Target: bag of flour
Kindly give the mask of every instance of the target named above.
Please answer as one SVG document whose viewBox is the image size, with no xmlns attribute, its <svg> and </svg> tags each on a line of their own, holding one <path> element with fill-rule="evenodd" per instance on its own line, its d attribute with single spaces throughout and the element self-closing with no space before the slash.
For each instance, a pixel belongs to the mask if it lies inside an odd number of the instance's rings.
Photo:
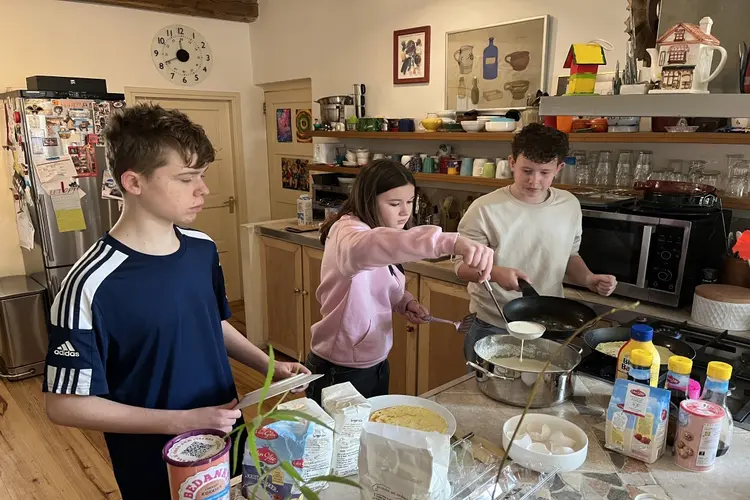
<svg viewBox="0 0 750 500">
<path fill-rule="evenodd" d="M 243 459 L 243 469 L 242 488 L 246 498 L 251 498 L 251 494 L 261 475 L 265 475 L 266 479 L 257 490 L 267 492 L 273 498 L 297 498 L 300 492 L 293 480 L 279 465 L 283 462 L 289 462 L 306 481 L 318 476 L 329 475 L 333 450 L 333 431 L 312 422 L 299 420 L 295 422 L 285 421 L 276 421 L 255 431 L 256 445 L 262 471 L 257 470 L 247 447 Z M 334 420 L 325 413 L 319 405 L 310 399 L 303 398 L 281 404 L 278 409 L 300 411 L 323 422 L 333 428 Z M 319 491 L 326 487 L 327 483 L 319 482 L 308 486 L 314 491 Z M 267 498 L 262 493 L 258 498 Z"/>
<path fill-rule="evenodd" d="M 339 384 L 324 388 L 322 392 L 322 408 L 334 419 L 336 432 L 333 452 L 332 469 L 332 474 L 343 477 L 357 474 L 358 470 L 357 465 L 360 443 L 360 437 L 363 425 L 368 420 L 371 410 L 371 405 L 354 387 L 350 382 Z"/>
<path fill-rule="evenodd" d="M 423 432 L 396 426 L 368 421 L 364 423 L 360 440 L 359 467 L 359 482 L 362 488 L 361 495 L 362 500 L 444 500 L 450 498 L 451 490 L 448 480 L 448 473 L 450 462 L 450 443 L 448 435 L 434 432 Z"/>
</svg>

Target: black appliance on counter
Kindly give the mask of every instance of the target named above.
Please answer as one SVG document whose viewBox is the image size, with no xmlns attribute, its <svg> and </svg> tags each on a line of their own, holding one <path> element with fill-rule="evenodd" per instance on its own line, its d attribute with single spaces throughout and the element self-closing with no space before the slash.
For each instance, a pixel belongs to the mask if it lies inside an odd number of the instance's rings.
<svg viewBox="0 0 750 500">
<path fill-rule="evenodd" d="M 644 323 L 653 327 L 655 333 L 672 336 L 686 342 L 696 350 L 697 355 L 693 362 L 692 378 L 700 382 L 702 387 L 705 382 L 707 366 L 709 361 L 722 361 L 731 365 L 733 370 L 727 404 L 733 416 L 735 425 L 750 431 L 750 337 L 741 337 L 727 333 L 717 340 L 721 332 L 684 323 L 666 321 L 648 317 L 628 311 L 621 311 L 608 318 L 624 327 L 629 327 L 636 323 Z M 606 382 L 615 383 L 616 359 L 603 356 L 592 356 L 592 350 L 584 343 L 582 335 L 574 339 L 572 343 L 583 349 L 581 362 L 575 371 Z M 608 306 L 587 304 L 599 313 L 609 310 Z M 663 366 L 659 386 L 663 386 L 667 368 Z"/>
<path fill-rule="evenodd" d="M 312 174 L 312 200 L 313 220 L 320 221 L 327 219 L 327 212 L 337 211 L 348 197 L 352 187 L 353 181 L 356 176 L 351 174 L 326 173 Z"/>
<path fill-rule="evenodd" d="M 676 307 L 691 303 L 695 287 L 701 283 L 702 271 L 706 269 L 721 269 L 726 249 L 726 236 L 731 218 L 731 211 L 690 207 L 659 206 L 638 201 L 632 201 L 626 204 L 608 204 L 583 209 L 583 233 L 579 253 L 593 273 L 614 275 L 618 279 L 617 295 Z"/>
</svg>

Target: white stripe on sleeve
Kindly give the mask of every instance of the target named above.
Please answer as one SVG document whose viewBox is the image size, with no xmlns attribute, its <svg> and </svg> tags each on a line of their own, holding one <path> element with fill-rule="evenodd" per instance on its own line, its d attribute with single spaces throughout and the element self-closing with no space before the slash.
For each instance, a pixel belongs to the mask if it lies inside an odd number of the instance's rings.
<svg viewBox="0 0 750 500">
<path fill-rule="evenodd" d="M 66 386 L 64 393 L 67 394 L 72 394 L 74 378 L 75 378 L 76 369 L 70 369 L 69 371 L 67 388 Z"/>
<path fill-rule="evenodd" d="M 55 380 L 57 373 L 57 367 L 48 364 L 47 369 L 47 388 L 48 392 L 54 392 L 54 386 Z"/>
<path fill-rule="evenodd" d="M 79 375 L 77 387 L 75 389 L 75 394 L 80 395 L 86 396 L 90 395 L 90 389 L 92 374 L 92 369 L 79 369 Z"/>
</svg>

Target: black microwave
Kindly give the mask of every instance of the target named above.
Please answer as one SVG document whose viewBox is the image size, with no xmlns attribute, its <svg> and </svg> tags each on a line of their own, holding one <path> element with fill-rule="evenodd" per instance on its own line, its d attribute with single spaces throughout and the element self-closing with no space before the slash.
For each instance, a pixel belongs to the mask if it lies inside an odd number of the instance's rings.
<svg viewBox="0 0 750 500">
<path fill-rule="evenodd" d="M 719 211 L 706 214 L 681 215 L 669 217 L 591 210 L 583 210 L 583 232 L 579 253 L 591 271 L 597 274 L 612 274 L 618 279 L 618 285 L 614 293 L 618 295 L 670 306 L 681 306 L 692 301 L 695 287 L 700 284 L 705 269 L 721 269 L 726 251 L 726 235 L 731 215 L 731 211 Z"/>
</svg>

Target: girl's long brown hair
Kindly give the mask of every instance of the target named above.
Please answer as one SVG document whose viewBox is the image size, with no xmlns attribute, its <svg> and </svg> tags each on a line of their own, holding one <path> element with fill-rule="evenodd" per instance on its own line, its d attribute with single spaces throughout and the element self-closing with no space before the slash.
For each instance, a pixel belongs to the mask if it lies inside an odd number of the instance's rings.
<svg viewBox="0 0 750 500">
<path fill-rule="evenodd" d="M 385 159 L 373 161 L 360 170 L 355 180 L 348 198 L 343 204 L 339 212 L 324 223 L 320 230 L 320 241 L 324 245 L 332 225 L 345 215 L 353 215 L 372 228 L 382 226 L 377 207 L 377 196 L 390 190 L 409 184 L 416 186 L 415 179 L 411 172 L 401 164 L 395 161 Z"/>
</svg>

